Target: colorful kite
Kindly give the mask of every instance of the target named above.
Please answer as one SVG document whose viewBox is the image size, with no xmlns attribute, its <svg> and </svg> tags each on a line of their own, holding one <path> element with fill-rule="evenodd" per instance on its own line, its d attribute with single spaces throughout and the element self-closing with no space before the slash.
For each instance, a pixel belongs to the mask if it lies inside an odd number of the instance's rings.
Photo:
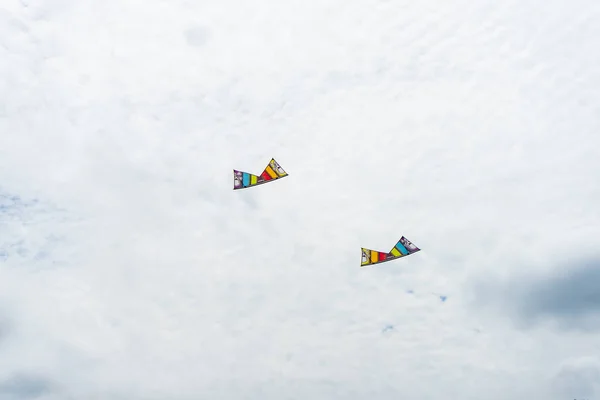
<svg viewBox="0 0 600 400">
<path fill-rule="evenodd" d="M 402 236 L 395 246 L 388 253 L 362 248 L 362 254 L 361 267 L 372 265 L 394 260 L 420 251 L 421 250 L 403 236 Z"/>
<path fill-rule="evenodd" d="M 269 163 L 261 174 L 262 175 L 256 175 L 234 169 L 234 190 L 252 187 L 279 179 L 288 176 L 288 175 L 273 158 Z"/>
</svg>

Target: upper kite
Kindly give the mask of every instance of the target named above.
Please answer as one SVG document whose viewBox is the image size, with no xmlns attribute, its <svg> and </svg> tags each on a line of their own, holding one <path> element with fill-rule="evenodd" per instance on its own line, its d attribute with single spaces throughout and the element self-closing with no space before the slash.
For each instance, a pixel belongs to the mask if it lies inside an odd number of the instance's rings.
<svg viewBox="0 0 600 400">
<path fill-rule="evenodd" d="M 234 169 L 234 190 L 256 186 L 262 184 L 288 176 L 287 172 L 283 170 L 279 164 L 272 158 L 264 170 L 260 175 L 256 175 Z"/>
<path fill-rule="evenodd" d="M 393 260 L 405 256 L 418 252 L 420 249 L 403 236 L 402 236 L 395 246 L 388 253 L 362 248 L 362 254 L 361 267 L 380 263 Z"/>
</svg>

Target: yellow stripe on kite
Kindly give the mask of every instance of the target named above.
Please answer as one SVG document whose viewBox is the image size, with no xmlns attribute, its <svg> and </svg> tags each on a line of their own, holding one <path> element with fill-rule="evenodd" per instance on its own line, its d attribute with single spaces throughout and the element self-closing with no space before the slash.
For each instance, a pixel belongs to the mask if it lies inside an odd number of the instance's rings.
<svg viewBox="0 0 600 400">
<path fill-rule="evenodd" d="M 255 175 L 251 175 L 250 178 L 250 183 L 251 185 L 255 185 L 257 182 L 258 177 Z"/>
<path fill-rule="evenodd" d="M 277 178 L 278 176 L 275 172 L 271 167 L 269 164 L 266 168 L 266 172 L 273 178 Z"/>
<path fill-rule="evenodd" d="M 400 257 L 402 254 L 395 246 L 391 251 L 392 254 L 396 257 Z"/>
<path fill-rule="evenodd" d="M 378 260 L 378 252 L 376 251 L 371 251 L 371 261 L 372 263 L 376 263 Z"/>
</svg>

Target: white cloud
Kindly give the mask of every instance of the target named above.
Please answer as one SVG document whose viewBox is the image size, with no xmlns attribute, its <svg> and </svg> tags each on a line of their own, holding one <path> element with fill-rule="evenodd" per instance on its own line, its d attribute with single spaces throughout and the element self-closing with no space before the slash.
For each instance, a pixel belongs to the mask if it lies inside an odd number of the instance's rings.
<svg viewBox="0 0 600 400">
<path fill-rule="evenodd" d="M 0 12 L 0 196 L 0 386 L 13 396 L 29 392 L 13 382 L 30 382 L 48 399 L 308 398 L 441 399 L 573 398 L 589 394 L 590 381 L 564 378 L 565 363 L 587 355 L 599 344 L 596 334 L 514 324 L 509 313 L 488 314 L 474 288 L 482 277 L 509 281 L 522 267 L 545 275 L 576 254 L 595 255 L 599 235 L 598 86 L 598 5 L 593 2 L 442 2 L 290 2 L 129 2 L 14 2 Z M 406 259 L 361 270 L 360 247 L 388 250 L 403 234 L 424 250 Z M 273 156 L 291 175 L 282 181 L 243 191 L 233 191 L 232 168 L 259 173 Z"/>
</svg>

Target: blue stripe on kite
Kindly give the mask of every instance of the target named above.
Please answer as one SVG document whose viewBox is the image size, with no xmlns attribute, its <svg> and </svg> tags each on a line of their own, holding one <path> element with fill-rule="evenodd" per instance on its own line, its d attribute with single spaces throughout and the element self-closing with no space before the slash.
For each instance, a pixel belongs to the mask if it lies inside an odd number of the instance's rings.
<svg viewBox="0 0 600 400">
<path fill-rule="evenodd" d="M 396 244 L 395 248 L 396 247 L 402 254 L 406 255 L 410 253 L 402 244 L 400 241 Z"/>
<path fill-rule="evenodd" d="M 245 187 L 249 186 L 250 182 L 250 177 L 248 173 L 244 172 L 243 175 L 243 186 Z"/>
</svg>

